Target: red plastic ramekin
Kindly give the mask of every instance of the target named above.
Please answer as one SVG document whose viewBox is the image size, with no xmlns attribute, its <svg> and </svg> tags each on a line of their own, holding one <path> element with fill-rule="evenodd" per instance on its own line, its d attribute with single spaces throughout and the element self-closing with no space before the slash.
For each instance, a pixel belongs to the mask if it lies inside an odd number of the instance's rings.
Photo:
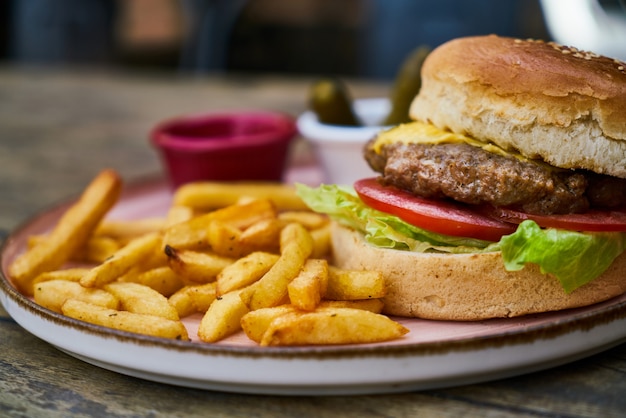
<svg viewBox="0 0 626 418">
<path fill-rule="evenodd" d="M 190 182 L 206 180 L 217 181 L 282 181 L 289 155 L 289 146 L 297 131 L 294 119 L 286 114 L 264 111 L 243 111 L 245 112 L 213 113 L 181 117 L 164 122 L 155 127 L 150 134 L 150 142 L 160 153 L 161 159 L 174 187 Z"/>
</svg>

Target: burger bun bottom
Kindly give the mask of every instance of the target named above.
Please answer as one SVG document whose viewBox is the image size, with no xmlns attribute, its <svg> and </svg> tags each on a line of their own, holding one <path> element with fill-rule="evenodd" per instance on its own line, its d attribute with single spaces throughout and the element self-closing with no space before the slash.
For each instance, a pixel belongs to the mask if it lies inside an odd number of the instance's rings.
<svg viewBox="0 0 626 418">
<path fill-rule="evenodd" d="M 512 317 L 585 306 L 600 302 L 622 294 L 626 292 L 626 252 L 619 256 L 602 276 L 570 293 L 566 293 L 556 278 L 541 273 L 538 266 L 528 264 L 523 270 L 512 272 L 505 269 L 499 252 L 463 254 L 419 253 L 373 247 L 368 244 L 360 233 L 335 223 L 332 232 L 334 264 L 345 269 L 381 271 L 385 278 L 387 289 L 384 312 L 389 315 L 440 320 L 472 321 L 493 318 Z"/>
</svg>

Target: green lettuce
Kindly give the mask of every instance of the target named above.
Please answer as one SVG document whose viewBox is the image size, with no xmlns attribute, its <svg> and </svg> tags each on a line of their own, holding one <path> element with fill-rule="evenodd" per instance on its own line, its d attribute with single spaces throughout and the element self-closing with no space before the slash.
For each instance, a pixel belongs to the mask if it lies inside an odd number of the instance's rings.
<svg viewBox="0 0 626 418">
<path fill-rule="evenodd" d="M 297 193 L 313 211 L 327 214 L 338 223 L 363 233 L 366 241 L 372 245 L 383 248 L 418 252 L 473 253 L 501 251 L 505 268 L 510 271 L 520 270 L 528 263 L 538 264 L 543 273 L 549 273 L 558 279 L 566 292 L 570 292 L 594 279 L 604 272 L 625 249 L 626 241 L 626 233 L 585 233 L 549 228 L 541 228 L 533 221 L 523 221 L 514 233 L 502 237 L 498 243 L 468 238 L 455 237 L 434 233 L 411 225 L 394 216 L 373 209 L 364 204 L 352 188 L 335 185 L 321 185 L 315 189 L 298 183 Z"/>
</svg>

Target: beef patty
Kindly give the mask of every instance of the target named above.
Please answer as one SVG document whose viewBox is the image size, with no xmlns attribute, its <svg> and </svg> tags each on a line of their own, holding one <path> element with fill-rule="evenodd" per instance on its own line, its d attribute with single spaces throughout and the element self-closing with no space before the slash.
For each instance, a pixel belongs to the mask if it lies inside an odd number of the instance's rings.
<svg viewBox="0 0 626 418">
<path fill-rule="evenodd" d="M 431 145 L 425 144 L 389 144 L 383 146 L 379 155 L 373 149 L 372 140 L 365 148 L 364 157 L 372 169 L 382 174 L 380 181 L 384 184 L 391 185 L 419 196 L 434 198 L 448 198 L 470 204 L 488 204 L 516 209 L 535 214 L 560 214 L 585 212 L 591 207 L 611 208 L 626 205 L 626 180 L 585 171 L 556 169 L 544 164 L 491 153 L 477 147 L 462 143 L 455 143 Z"/>
</svg>

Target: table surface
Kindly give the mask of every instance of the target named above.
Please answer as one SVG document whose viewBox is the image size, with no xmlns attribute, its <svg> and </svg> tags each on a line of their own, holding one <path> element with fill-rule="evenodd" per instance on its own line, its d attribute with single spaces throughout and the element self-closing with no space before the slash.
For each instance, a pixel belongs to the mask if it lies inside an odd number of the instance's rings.
<svg viewBox="0 0 626 418">
<path fill-rule="evenodd" d="M 272 109 L 296 115 L 305 109 L 305 96 L 312 79 L 274 76 L 254 77 L 241 75 L 188 77 L 182 75 L 133 73 L 83 69 L 45 69 L 2 67 L 0 73 L 0 231 L 9 232 L 33 215 L 60 201 L 77 194 L 102 167 L 115 168 L 128 182 L 161 174 L 159 158 L 146 140 L 150 128 L 159 121 L 176 115 L 226 109 Z M 234 416 L 279 417 L 306 416 L 327 417 L 362 416 L 395 417 L 417 416 L 578 417 L 626 417 L 626 344 L 570 364 L 513 378 L 460 387 L 390 395 L 319 397 L 257 396 L 196 390 L 145 381 L 97 368 L 67 355 L 23 330 L 0 306 L 0 410 L 3 416 L 17 417 L 96 416 L 118 417 L 141 416 Z M 355 97 L 387 95 L 388 86 L 349 79 Z M 301 140 L 294 149 L 293 164 L 307 162 L 311 159 L 309 147 Z"/>
</svg>

